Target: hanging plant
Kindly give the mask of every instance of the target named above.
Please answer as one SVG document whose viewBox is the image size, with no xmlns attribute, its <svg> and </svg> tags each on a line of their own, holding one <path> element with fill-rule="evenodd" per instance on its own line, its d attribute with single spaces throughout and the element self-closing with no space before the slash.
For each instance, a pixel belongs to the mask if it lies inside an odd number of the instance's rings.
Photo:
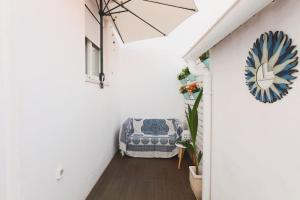
<svg viewBox="0 0 300 200">
<path fill-rule="evenodd" d="M 193 83 L 187 86 L 186 87 L 186 88 L 189 93 L 193 93 L 201 91 L 200 90 L 200 89 L 196 83 Z"/>
<path fill-rule="evenodd" d="M 190 73 L 190 72 L 187 66 L 186 68 L 182 69 L 182 70 L 178 76 L 177 75 L 178 80 L 182 80 L 186 78 Z"/>
<path fill-rule="evenodd" d="M 184 97 L 184 98 L 188 100 L 189 98 L 190 100 L 190 93 L 189 95 L 187 88 L 186 90 L 186 86 L 182 86 L 179 90 L 180 92 Z"/>
<path fill-rule="evenodd" d="M 191 84 L 187 86 L 186 85 L 186 90 L 196 99 L 199 94 L 201 90 L 201 88 L 198 84 L 194 83 Z"/>
<path fill-rule="evenodd" d="M 200 61 L 202 62 L 209 58 L 210 56 L 209 51 L 208 51 L 204 53 L 200 56 Z"/>
<path fill-rule="evenodd" d="M 188 92 L 185 86 L 182 86 L 179 90 L 181 94 L 187 93 Z"/>
</svg>

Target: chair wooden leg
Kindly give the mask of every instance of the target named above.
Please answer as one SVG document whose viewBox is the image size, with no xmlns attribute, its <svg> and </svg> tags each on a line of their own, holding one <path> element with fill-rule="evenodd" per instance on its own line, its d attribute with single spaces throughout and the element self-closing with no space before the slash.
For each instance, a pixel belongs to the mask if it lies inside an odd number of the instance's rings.
<svg viewBox="0 0 300 200">
<path fill-rule="evenodd" d="M 183 148 L 179 148 L 178 158 L 179 156 L 178 169 L 182 168 L 181 167 L 181 163 L 184 155 L 185 149 Z"/>
</svg>

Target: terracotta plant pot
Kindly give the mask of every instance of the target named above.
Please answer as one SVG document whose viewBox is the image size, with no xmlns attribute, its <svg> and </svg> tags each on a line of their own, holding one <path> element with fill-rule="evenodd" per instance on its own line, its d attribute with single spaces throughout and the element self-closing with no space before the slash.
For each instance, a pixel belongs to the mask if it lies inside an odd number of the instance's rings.
<svg viewBox="0 0 300 200">
<path fill-rule="evenodd" d="M 196 169 L 195 171 L 196 167 L 194 166 L 190 166 L 189 168 L 190 172 L 189 176 L 190 184 L 192 190 L 197 200 L 201 200 L 202 198 L 202 175 L 196 175 Z"/>
</svg>

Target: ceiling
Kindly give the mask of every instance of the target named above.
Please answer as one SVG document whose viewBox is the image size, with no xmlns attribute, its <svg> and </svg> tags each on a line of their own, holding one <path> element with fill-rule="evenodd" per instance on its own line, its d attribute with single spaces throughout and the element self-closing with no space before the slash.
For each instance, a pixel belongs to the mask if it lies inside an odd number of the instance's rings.
<svg viewBox="0 0 300 200">
<path fill-rule="evenodd" d="M 200 55 L 211 48 L 236 29 L 242 24 L 244 23 L 254 15 L 261 10 L 270 3 L 273 1 L 271 0 L 234 0 L 228 8 L 204 34 L 200 38 L 192 48 L 185 54 L 184 58 L 186 61 L 190 61 L 198 59 L 199 55 Z"/>
</svg>

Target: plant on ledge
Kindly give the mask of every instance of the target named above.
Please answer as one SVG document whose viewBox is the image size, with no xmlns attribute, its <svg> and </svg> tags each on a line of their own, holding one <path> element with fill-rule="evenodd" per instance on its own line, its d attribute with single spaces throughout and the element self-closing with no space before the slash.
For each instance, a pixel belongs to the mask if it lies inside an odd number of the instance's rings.
<svg viewBox="0 0 300 200">
<path fill-rule="evenodd" d="M 196 83 L 191 83 L 193 84 L 188 85 L 186 88 L 188 92 L 193 93 L 200 91 L 200 87 L 199 89 Z"/>
<path fill-rule="evenodd" d="M 182 69 L 181 73 L 177 76 L 178 80 L 182 80 L 186 78 L 190 73 L 190 72 L 187 66 L 186 68 Z"/>
<path fill-rule="evenodd" d="M 208 50 L 207 52 L 203 53 L 199 58 L 202 63 L 208 68 L 209 68 L 210 62 L 210 54 Z"/>
<path fill-rule="evenodd" d="M 210 57 L 209 52 L 210 51 L 208 51 L 204 53 L 199 57 L 201 62 L 202 62 L 209 58 Z"/>
<path fill-rule="evenodd" d="M 180 73 L 177 77 L 178 80 L 184 80 L 182 79 L 186 78 L 184 74 L 182 73 Z"/>
<path fill-rule="evenodd" d="M 179 90 L 182 95 L 183 95 L 186 100 L 190 99 L 190 94 L 189 94 L 187 89 L 186 86 L 182 86 Z"/>
<path fill-rule="evenodd" d="M 193 83 L 191 84 L 186 87 L 187 91 L 191 94 L 193 94 L 194 98 L 196 99 L 198 96 L 201 90 L 199 86 L 195 83 Z"/>
<path fill-rule="evenodd" d="M 188 92 L 185 86 L 182 86 L 179 90 L 181 94 L 187 93 Z"/>
<path fill-rule="evenodd" d="M 180 143 L 186 147 L 191 153 L 192 161 L 196 168 L 195 172 L 198 176 L 199 174 L 199 164 L 202 158 L 203 153 L 200 151 L 198 152 L 196 145 L 197 134 L 198 130 L 198 109 L 200 102 L 202 98 L 203 93 L 203 89 L 200 89 L 200 93 L 198 94 L 192 109 L 189 104 L 188 107 L 188 111 L 186 112 L 186 116 L 190 132 L 191 135 L 190 140 L 186 141 L 181 141 Z"/>
</svg>

